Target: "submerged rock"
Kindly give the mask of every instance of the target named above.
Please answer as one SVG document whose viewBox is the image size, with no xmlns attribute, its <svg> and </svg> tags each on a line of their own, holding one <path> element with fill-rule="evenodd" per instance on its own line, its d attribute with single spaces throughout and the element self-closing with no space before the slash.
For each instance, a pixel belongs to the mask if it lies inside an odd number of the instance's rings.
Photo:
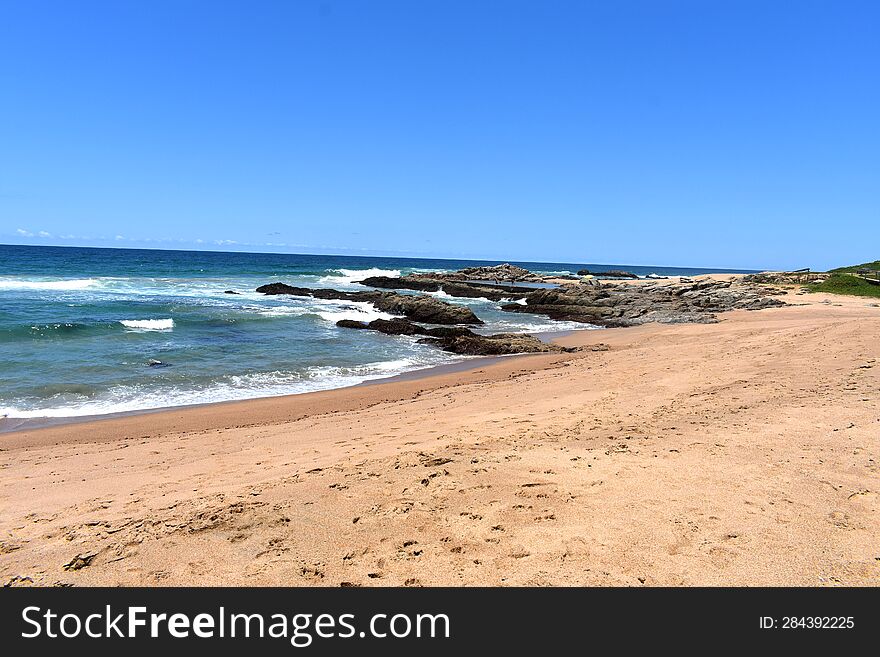
<svg viewBox="0 0 880 657">
<path fill-rule="evenodd" d="M 393 292 L 367 291 L 347 292 L 322 288 L 307 288 L 291 286 L 281 283 L 272 283 L 260 287 L 255 291 L 269 295 L 290 295 L 332 300 L 340 300 L 371 303 L 377 310 L 394 315 L 402 315 L 414 321 L 436 324 L 480 324 L 484 323 L 471 310 L 465 306 L 451 304 L 433 297 L 422 295 L 406 295 Z"/>
</svg>

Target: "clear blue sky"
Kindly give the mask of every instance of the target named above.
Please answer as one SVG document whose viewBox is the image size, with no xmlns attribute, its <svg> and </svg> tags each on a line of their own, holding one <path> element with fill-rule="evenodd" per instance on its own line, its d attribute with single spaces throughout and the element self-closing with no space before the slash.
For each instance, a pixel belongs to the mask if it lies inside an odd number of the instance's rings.
<svg viewBox="0 0 880 657">
<path fill-rule="evenodd" d="M 607 0 L 603 2 L 428 1 L 91 1 L 3 0 L 0 4 L 0 242 L 465 257 L 555 261 L 745 267 L 828 267 L 880 257 L 880 1 Z"/>
</svg>

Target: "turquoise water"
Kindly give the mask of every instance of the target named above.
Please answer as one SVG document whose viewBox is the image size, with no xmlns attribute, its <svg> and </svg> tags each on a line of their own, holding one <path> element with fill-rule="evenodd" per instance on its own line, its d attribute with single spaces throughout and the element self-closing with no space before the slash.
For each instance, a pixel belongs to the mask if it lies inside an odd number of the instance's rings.
<svg viewBox="0 0 880 657">
<path fill-rule="evenodd" d="M 0 417 L 19 418 L 80 416 L 287 394 L 340 387 L 461 359 L 417 343 L 412 338 L 336 328 L 335 321 L 344 318 L 367 320 L 385 316 L 368 304 L 264 296 L 253 291 L 258 286 L 275 280 L 302 286 L 363 290 L 354 282 L 370 275 L 400 276 L 415 271 L 453 270 L 486 262 L 362 257 L 11 246 L 0 246 Z M 499 303 L 476 299 L 448 301 L 469 305 L 487 323 L 480 331 L 540 332 L 573 328 L 573 324 L 499 311 Z M 517 263 L 539 272 L 571 273 L 592 265 L 555 263 Z M 707 270 L 624 267 L 637 273 L 696 274 Z"/>
</svg>

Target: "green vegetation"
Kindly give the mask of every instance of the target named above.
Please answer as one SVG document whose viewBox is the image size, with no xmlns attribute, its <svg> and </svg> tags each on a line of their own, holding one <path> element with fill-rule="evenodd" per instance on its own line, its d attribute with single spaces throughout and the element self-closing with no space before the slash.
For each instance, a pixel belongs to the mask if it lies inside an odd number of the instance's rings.
<svg viewBox="0 0 880 657">
<path fill-rule="evenodd" d="M 809 285 L 806 289 L 811 292 L 825 292 L 829 293 L 873 297 L 880 298 L 880 284 L 870 282 L 860 277 L 847 274 L 834 274 L 821 284 Z"/>
<path fill-rule="evenodd" d="M 861 269 L 866 269 L 872 271 L 876 271 L 880 270 L 880 259 L 872 262 L 849 266 L 830 270 L 831 273 L 854 273 Z"/>
</svg>

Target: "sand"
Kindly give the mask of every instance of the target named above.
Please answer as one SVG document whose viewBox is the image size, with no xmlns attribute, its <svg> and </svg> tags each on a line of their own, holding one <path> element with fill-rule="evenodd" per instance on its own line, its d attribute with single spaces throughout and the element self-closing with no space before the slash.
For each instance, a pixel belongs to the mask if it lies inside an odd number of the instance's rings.
<svg viewBox="0 0 880 657">
<path fill-rule="evenodd" d="M 0 435 L 0 582 L 16 585 L 804 585 L 875 585 L 880 583 L 880 308 L 869 299 L 790 294 L 786 300 L 802 305 L 723 315 L 716 325 L 664 325 L 577 332 L 559 341 L 589 347 L 575 354 L 509 357 L 473 370 L 305 395 L 198 407 Z"/>
</svg>

